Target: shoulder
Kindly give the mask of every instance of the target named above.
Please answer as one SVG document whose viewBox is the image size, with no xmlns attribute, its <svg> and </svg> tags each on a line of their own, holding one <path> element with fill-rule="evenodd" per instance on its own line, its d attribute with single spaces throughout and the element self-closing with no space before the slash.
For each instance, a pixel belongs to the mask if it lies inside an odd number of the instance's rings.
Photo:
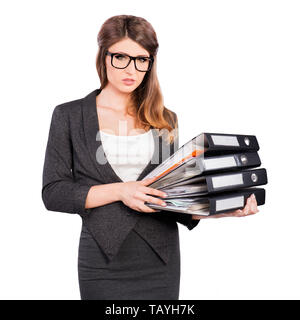
<svg viewBox="0 0 300 320">
<path fill-rule="evenodd" d="M 66 126 L 70 126 L 72 122 L 73 123 L 80 123 L 82 115 L 82 100 L 84 99 L 80 98 L 82 99 L 76 99 L 68 101 L 58 104 L 54 107 L 52 117 L 52 121 L 57 122 Z"/>
<path fill-rule="evenodd" d="M 61 114 L 63 116 L 67 116 L 71 113 L 75 113 L 79 111 L 81 108 L 81 106 L 82 98 L 80 99 L 78 99 L 65 102 L 59 104 L 54 107 L 53 113 L 57 114 Z"/>
</svg>

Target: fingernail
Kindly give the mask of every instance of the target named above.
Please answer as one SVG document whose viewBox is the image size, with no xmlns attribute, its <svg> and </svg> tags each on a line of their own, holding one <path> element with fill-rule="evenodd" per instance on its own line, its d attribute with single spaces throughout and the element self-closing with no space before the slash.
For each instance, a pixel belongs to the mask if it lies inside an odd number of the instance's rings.
<svg viewBox="0 0 300 320">
<path fill-rule="evenodd" d="M 163 195 L 164 198 L 168 196 L 166 193 Z"/>
<path fill-rule="evenodd" d="M 161 205 L 166 206 L 167 204 L 165 202 Z"/>
<path fill-rule="evenodd" d="M 254 193 L 251 195 L 252 199 L 255 199 L 255 194 Z"/>
</svg>

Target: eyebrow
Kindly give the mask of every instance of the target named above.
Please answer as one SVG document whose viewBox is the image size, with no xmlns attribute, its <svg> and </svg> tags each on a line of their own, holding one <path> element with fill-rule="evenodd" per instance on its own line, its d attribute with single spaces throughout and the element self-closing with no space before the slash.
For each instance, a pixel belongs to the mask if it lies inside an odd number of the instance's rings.
<svg viewBox="0 0 300 320">
<path fill-rule="evenodd" d="M 116 52 L 122 54 L 127 54 L 125 55 L 131 56 L 129 54 L 121 51 Z M 145 55 L 139 55 L 135 57 L 148 57 L 149 59 L 149 56 Z"/>
</svg>

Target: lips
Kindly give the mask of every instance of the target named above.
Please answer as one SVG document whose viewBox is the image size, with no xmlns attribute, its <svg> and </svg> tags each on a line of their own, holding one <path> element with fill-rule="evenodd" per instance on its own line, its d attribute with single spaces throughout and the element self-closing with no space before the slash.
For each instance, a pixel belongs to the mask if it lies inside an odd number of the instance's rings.
<svg viewBox="0 0 300 320">
<path fill-rule="evenodd" d="M 127 78 L 122 80 L 125 85 L 132 85 L 135 81 L 135 80 Z"/>
<path fill-rule="evenodd" d="M 136 81 L 134 79 L 126 78 L 124 79 L 121 80 L 123 81 L 132 82 Z"/>
</svg>

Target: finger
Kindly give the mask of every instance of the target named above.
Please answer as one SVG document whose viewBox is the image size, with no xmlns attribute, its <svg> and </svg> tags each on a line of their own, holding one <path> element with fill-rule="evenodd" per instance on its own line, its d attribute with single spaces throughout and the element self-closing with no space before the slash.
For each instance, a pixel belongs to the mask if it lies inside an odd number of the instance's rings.
<svg viewBox="0 0 300 320">
<path fill-rule="evenodd" d="M 155 181 L 156 179 L 156 177 L 151 177 L 153 178 L 149 178 L 141 181 L 142 186 L 143 185 L 147 185 Z"/>
<path fill-rule="evenodd" d="M 245 215 L 250 215 L 256 213 L 256 205 L 254 201 L 255 200 L 255 196 L 253 193 L 251 196 L 247 198 L 246 206 L 245 207 L 243 211 Z"/>
<path fill-rule="evenodd" d="M 250 203 L 249 203 L 244 207 L 243 212 L 244 215 L 248 215 L 249 214 L 251 209 L 250 208 Z"/>
<path fill-rule="evenodd" d="M 152 211 L 146 211 L 149 212 L 161 212 L 161 210 L 157 210 L 157 209 L 150 208 L 147 206 L 145 206 L 151 210 Z"/>
<path fill-rule="evenodd" d="M 244 214 L 243 210 L 239 209 L 237 211 L 236 209 L 233 213 L 233 215 L 237 217 L 244 216 Z"/>
<path fill-rule="evenodd" d="M 257 203 L 254 193 L 252 196 L 251 205 L 251 209 L 252 213 L 250 214 L 254 214 L 258 212 L 259 211 L 257 207 Z"/>
<path fill-rule="evenodd" d="M 251 210 L 251 203 L 252 199 L 251 196 L 247 198 L 246 204 L 245 207 L 241 210 L 243 211 L 243 215 L 247 215 L 250 214 Z"/>
<path fill-rule="evenodd" d="M 167 204 L 162 200 L 161 199 L 146 195 L 142 194 L 141 199 L 142 200 L 145 202 L 148 202 L 156 204 L 162 206 L 166 206 Z"/>
<path fill-rule="evenodd" d="M 163 197 L 167 196 L 167 193 L 164 192 L 154 188 L 144 186 L 139 189 L 145 193 L 161 197 L 165 198 Z"/>
<path fill-rule="evenodd" d="M 135 205 L 135 210 L 139 212 L 156 212 L 157 209 L 151 208 L 143 203 L 145 202 L 141 200 L 138 200 L 137 203 L 136 207 Z"/>
<path fill-rule="evenodd" d="M 250 212 L 251 211 L 249 214 L 255 214 L 258 210 L 256 205 L 255 204 L 254 205 L 252 201 L 251 206 Z"/>
<path fill-rule="evenodd" d="M 146 202 L 150 202 L 161 206 L 165 206 L 165 202 L 162 199 L 158 198 L 152 197 L 141 192 L 137 192 L 135 196 L 135 198 L 139 200 L 143 205 L 145 201 Z"/>
<path fill-rule="evenodd" d="M 148 213 L 152 212 L 156 212 L 156 209 L 151 208 L 144 204 L 141 204 L 139 207 L 142 212 L 148 212 Z"/>
<path fill-rule="evenodd" d="M 238 210 L 235 210 L 237 211 L 222 213 L 224 214 L 219 214 L 213 215 L 217 218 L 228 217 L 237 217 L 241 216 Z"/>
<path fill-rule="evenodd" d="M 218 214 L 214 214 L 209 216 L 205 216 L 208 217 L 215 218 L 230 217 L 232 213 L 228 213 L 224 214 L 220 213 Z"/>
<path fill-rule="evenodd" d="M 254 193 L 250 196 L 252 197 L 252 201 L 257 207 L 257 202 L 255 194 Z"/>
</svg>

